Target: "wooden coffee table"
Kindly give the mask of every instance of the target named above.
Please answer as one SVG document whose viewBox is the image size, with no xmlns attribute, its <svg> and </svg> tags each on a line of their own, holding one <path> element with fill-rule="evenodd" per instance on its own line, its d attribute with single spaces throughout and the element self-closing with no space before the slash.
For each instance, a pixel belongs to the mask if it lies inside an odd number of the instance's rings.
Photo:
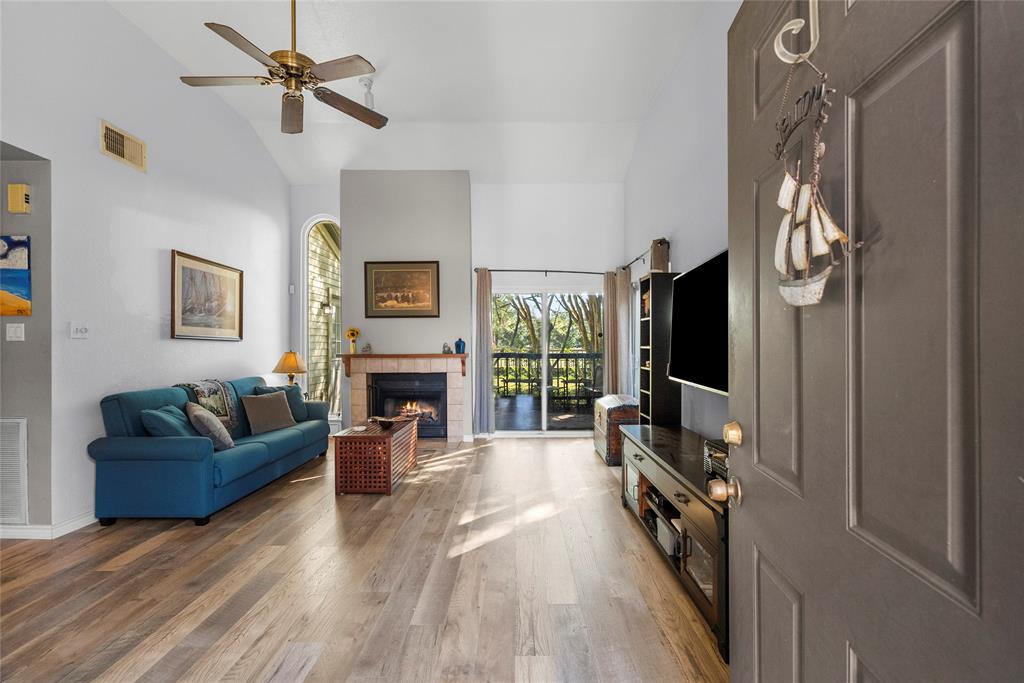
<svg viewBox="0 0 1024 683">
<path fill-rule="evenodd" d="M 374 422 L 369 423 L 364 431 L 356 431 L 349 429 L 334 435 L 335 469 L 335 487 L 336 495 L 343 493 L 378 493 L 390 495 L 408 471 L 415 467 L 417 460 L 417 419 L 395 423 L 390 429 L 384 429 Z"/>
</svg>

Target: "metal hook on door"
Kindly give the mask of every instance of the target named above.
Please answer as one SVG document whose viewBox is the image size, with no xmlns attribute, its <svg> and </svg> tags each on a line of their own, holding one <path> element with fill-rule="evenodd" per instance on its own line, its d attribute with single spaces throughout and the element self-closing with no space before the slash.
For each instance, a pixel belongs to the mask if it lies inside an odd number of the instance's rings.
<svg viewBox="0 0 1024 683">
<path fill-rule="evenodd" d="M 774 50 L 778 58 L 785 63 L 792 64 L 804 62 L 820 73 L 820 71 L 810 63 L 808 58 L 818 46 L 820 34 L 818 7 L 818 0 L 809 0 L 810 45 L 807 51 L 802 53 L 793 53 L 786 48 L 783 43 L 783 38 L 786 33 L 797 35 L 805 25 L 805 20 L 799 18 L 791 20 L 784 25 L 776 36 L 774 42 Z"/>
</svg>

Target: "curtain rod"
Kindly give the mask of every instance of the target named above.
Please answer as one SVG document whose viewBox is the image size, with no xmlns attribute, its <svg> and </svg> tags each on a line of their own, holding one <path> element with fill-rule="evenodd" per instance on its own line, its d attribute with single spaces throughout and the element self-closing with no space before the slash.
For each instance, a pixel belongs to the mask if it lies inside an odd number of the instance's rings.
<svg viewBox="0 0 1024 683">
<path fill-rule="evenodd" d="M 590 271 L 570 270 L 544 269 L 488 269 L 491 273 L 498 272 L 536 273 L 543 273 L 546 275 L 550 273 L 569 274 L 605 275 L 603 272 Z M 478 272 L 480 268 L 474 268 L 474 272 Z"/>
<path fill-rule="evenodd" d="M 626 270 L 633 264 L 649 255 L 651 249 L 650 247 L 633 259 L 631 261 L 620 267 L 621 270 Z M 665 238 L 660 238 L 654 241 L 654 243 L 660 244 L 668 242 Z"/>
</svg>

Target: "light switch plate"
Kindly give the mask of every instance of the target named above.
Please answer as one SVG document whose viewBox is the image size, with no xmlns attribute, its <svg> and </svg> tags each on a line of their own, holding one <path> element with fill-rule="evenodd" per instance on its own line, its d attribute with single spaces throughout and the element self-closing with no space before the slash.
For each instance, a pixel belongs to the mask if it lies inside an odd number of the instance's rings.
<svg viewBox="0 0 1024 683">
<path fill-rule="evenodd" d="M 87 323 L 83 322 L 70 322 L 70 339 L 89 339 L 89 327 Z"/>
<path fill-rule="evenodd" d="M 25 341 L 25 327 L 24 323 L 6 323 L 6 341 L 15 342 L 20 342 Z"/>
</svg>

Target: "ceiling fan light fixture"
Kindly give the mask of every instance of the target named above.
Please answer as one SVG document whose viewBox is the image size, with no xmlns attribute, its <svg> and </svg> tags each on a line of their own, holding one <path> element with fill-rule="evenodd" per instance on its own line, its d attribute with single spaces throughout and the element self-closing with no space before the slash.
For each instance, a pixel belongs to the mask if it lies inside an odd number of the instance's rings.
<svg viewBox="0 0 1024 683">
<path fill-rule="evenodd" d="M 229 26 L 210 22 L 204 25 L 231 44 L 265 66 L 269 76 L 223 77 L 187 76 L 180 78 L 188 86 L 263 85 L 280 84 L 286 89 L 282 99 L 281 129 L 283 133 L 301 133 L 303 129 L 303 89 L 312 91 L 316 99 L 357 120 L 378 129 L 386 125 L 388 118 L 373 111 L 372 79 L 360 79 L 366 89 L 365 106 L 322 87 L 322 83 L 374 73 L 375 69 L 371 63 L 359 55 L 354 54 L 319 64 L 296 49 L 296 0 L 291 0 L 291 49 L 273 51 L 269 55 Z"/>
<path fill-rule="evenodd" d="M 294 91 L 288 90 L 282 96 L 281 131 L 286 134 L 295 134 L 303 132 L 303 119 L 304 99 L 301 91 Z"/>
</svg>

